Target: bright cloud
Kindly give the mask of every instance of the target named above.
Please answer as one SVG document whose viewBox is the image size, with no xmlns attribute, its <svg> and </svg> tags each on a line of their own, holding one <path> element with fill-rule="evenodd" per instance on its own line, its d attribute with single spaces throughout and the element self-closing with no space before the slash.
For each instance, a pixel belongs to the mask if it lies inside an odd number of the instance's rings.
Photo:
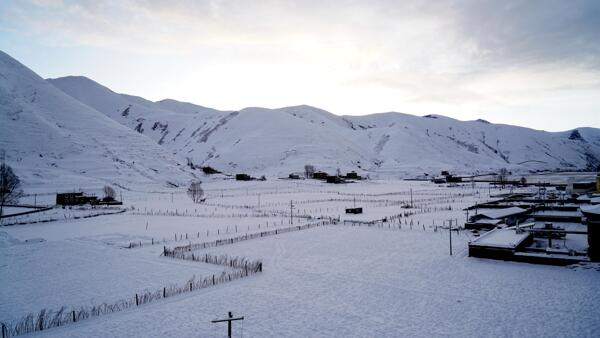
<svg viewBox="0 0 600 338">
<path fill-rule="evenodd" d="M 100 1 L 37 0 L 33 1 L 8 1 L 0 5 L 0 47 L 46 77 L 56 77 L 71 74 L 86 75 L 113 89 L 157 100 L 168 97 L 223 109 L 238 109 L 248 106 L 274 107 L 297 104 L 312 104 L 339 114 L 363 114 L 394 110 L 415 114 L 443 114 L 462 119 L 483 118 L 496 122 L 519 124 L 541 129 L 558 130 L 584 125 L 600 127 L 600 22 L 600 1 L 460 1 L 456 2 L 400 1 L 158 1 L 144 0 Z"/>
</svg>

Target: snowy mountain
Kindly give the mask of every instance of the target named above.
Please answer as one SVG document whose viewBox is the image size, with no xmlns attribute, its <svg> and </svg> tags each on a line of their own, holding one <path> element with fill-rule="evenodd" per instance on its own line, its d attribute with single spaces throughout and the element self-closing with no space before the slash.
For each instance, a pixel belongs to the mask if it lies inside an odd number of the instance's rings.
<svg viewBox="0 0 600 338">
<path fill-rule="evenodd" d="M 447 168 L 459 172 L 483 172 L 505 167 L 515 171 L 555 169 L 564 170 L 595 169 L 600 163 L 600 129 L 582 128 L 573 131 L 554 133 L 507 125 L 492 124 L 484 120 L 468 121 L 461 121 L 438 115 L 430 115 L 422 117 L 396 113 L 389 113 L 346 118 L 361 135 L 362 142 L 372 144 L 376 157 L 382 161 L 380 168 L 387 171 L 399 170 L 426 171 L 430 168 Z M 581 135 L 575 139 L 573 135 Z"/>
<path fill-rule="evenodd" d="M 276 109 L 248 108 L 238 111 L 221 111 L 173 100 L 153 102 L 137 97 L 117 93 L 85 77 L 66 77 L 48 80 L 66 93 L 117 121 L 151 138 L 180 157 L 189 159 L 196 164 L 210 165 L 223 171 L 236 172 L 283 174 L 302 170 L 303 164 L 312 163 L 320 169 L 332 171 L 337 168 L 375 174 L 411 174 L 427 172 L 434 173 L 445 168 L 460 173 L 485 172 L 505 167 L 515 171 L 554 169 L 568 170 L 593 169 L 600 163 L 600 129 L 582 128 L 570 131 L 554 133 L 507 125 L 492 124 L 482 120 L 472 121 L 461 121 L 438 115 L 430 115 L 422 117 L 398 113 L 387 113 L 362 116 L 337 116 L 323 110 L 308 106 L 299 106 Z"/>
<path fill-rule="evenodd" d="M 240 111 L 221 111 L 173 100 L 153 102 L 137 97 L 117 93 L 84 77 L 65 77 L 47 80 L 71 96 L 136 131 L 151 138 L 183 159 L 187 158 L 196 164 L 207 164 L 229 172 L 248 171 L 254 173 L 284 173 L 290 170 L 301 170 L 305 163 L 313 163 L 330 168 L 355 166 L 354 161 L 372 162 L 369 149 L 353 143 L 347 123 L 335 115 L 310 107 L 292 107 L 279 109 L 247 108 Z"/>
<path fill-rule="evenodd" d="M 62 187 L 66 190 L 86 186 L 101 186 L 108 183 L 125 188 L 136 186 L 183 184 L 193 177 L 186 166 L 149 138 L 122 125 L 66 94 L 5 53 L 0 52 L 0 149 L 6 150 L 6 160 L 15 170 L 26 186 L 44 187 L 50 181 L 53 187 Z"/>
<path fill-rule="evenodd" d="M 434 173 L 442 169 L 462 173 L 485 172 L 505 167 L 515 171 L 546 169 L 594 169 L 600 162 L 600 129 L 589 128 L 553 133 L 506 125 L 497 125 L 482 121 L 460 121 L 437 115 L 421 117 L 397 113 L 387 113 L 362 116 L 338 116 L 317 108 L 306 106 L 287 107 L 278 109 L 246 108 L 240 111 L 221 111 L 189 103 L 170 100 L 154 102 L 138 97 L 117 93 L 85 77 L 68 77 L 45 80 L 6 54 L 0 52 L 0 149 L 6 150 L 8 160 L 27 184 L 41 185 L 50 180 L 66 188 L 111 183 L 126 187 L 152 183 L 160 185 L 183 184 L 193 177 L 184 163 L 190 161 L 198 165 L 209 165 L 226 172 L 281 175 L 302 170 L 304 164 L 312 164 L 322 170 L 356 171 L 373 175 L 392 175 Z"/>
</svg>

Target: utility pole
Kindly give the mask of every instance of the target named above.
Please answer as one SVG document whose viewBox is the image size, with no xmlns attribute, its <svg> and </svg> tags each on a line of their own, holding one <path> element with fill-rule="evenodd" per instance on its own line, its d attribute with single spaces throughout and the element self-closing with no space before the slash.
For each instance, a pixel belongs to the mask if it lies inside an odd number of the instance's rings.
<svg viewBox="0 0 600 338">
<path fill-rule="evenodd" d="M 290 224 L 293 224 L 293 202 L 291 199 L 290 204 Z"/>
<path fill-rule="evenodd" d="M 244 320 L 244 316 L 240 317 L 234 318 L 232 314 L 232 312 L 228 312 L 228 318 L 224 319 L 222 319 L 212 320 L 211 323 L 214 323 L 227 322 L 228 326 L 228 338 L 231 338 L 232 336 L 232 321 Z"/>
<path fill-rule="evenodd" d="M 451 233 L 452 229 L 452 221 L 450 218 L 449 223 L 449 244 L 450 254 L 452 257 L 452 237 Z"/>
</svg>

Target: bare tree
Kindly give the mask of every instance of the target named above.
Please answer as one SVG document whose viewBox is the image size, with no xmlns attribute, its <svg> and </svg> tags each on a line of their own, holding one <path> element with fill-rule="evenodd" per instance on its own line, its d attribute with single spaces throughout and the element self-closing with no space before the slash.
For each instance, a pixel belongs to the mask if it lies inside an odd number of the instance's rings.
<svg viewBox="0 0 600 338">
<path fill-rule="evenodd" d="M 104 186 L 103 190 L 104 196 L 104 200 L 109 201 L 114 201 L 116 197 L 116 193 L 114 189 L 110 186 L 106 185 L 108 186 Z"/>
<path fill-rule="evenodd" d="M 522 178 L 521 176 L 520 182 L 522 186 L 525 186 L 527 182 L 527 179 L 523 176 Z"/>
<path fill-rule="evenodd" d="M 312 178 L 315 171 L 315 167 L 313 165 L 307 164 L 304 167 L 305 173 L 305 177 L 308 178 Z"/>
<path fill-rule="evenodd" d="M 201 182 L 199 181 L 192 181 L 189 186 L 187 192 L 188 196 L 191 198 L 194 203 L 199 203 L 203 201 L 202 197 L 204 196 L 204 192 L 201 186 Z"/>
<path fill-rule="evenodd" d="M 498 180 L 501 185 L 502 188 L 504 188 L 507 178 L 509 174 L 508 170 L 505 168 L 501 168 L 499 171 L 498 176 Z"/>
<path fill-rule="evenodd" d="M 11 167 L 4 162 L 4 150 L 0 154 L 0 216 L 4 215 L 3 214 L 3 207 L 8 204 L 17 203 L 19 199 L 23 194 L 21 189 L 21 185 L 20 180 Z"/>
</svg>

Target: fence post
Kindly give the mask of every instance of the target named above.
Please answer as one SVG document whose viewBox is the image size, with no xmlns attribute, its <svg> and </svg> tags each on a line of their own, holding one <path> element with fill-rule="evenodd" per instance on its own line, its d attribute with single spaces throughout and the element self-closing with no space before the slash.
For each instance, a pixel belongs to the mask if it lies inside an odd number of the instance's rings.
<svg viewBox="0 0 600 338">
<path fill-rule="evenodd" d="M 75 324 L 76 320 L 75 310 L 72 310 L 72 319 Z"/>
<path fill-rule="evenodd" d="M 3 323 L 1 323 L 2 338 L 8 338 L 8 331 L 6 325 Z"/>
<path fill-rule="evenodd" d="M 139 306 L 139 302 L 138 295 L 136 292 L 135 297 L 136 306 Z"/>
<path fill-rule="evenodd" d="M 39 331 L 43 331 L 44 327 L 43 324 L 44 326 L 44 315 L 42 315 L 38 318 L 39 324 Z M 40 319 L 41 317 L 41 321 Z"/>
<path fill-rule="evenodd" d="M 163 287 L 163 298 L 166 298 L 166 287 Z"/>
</svg>

